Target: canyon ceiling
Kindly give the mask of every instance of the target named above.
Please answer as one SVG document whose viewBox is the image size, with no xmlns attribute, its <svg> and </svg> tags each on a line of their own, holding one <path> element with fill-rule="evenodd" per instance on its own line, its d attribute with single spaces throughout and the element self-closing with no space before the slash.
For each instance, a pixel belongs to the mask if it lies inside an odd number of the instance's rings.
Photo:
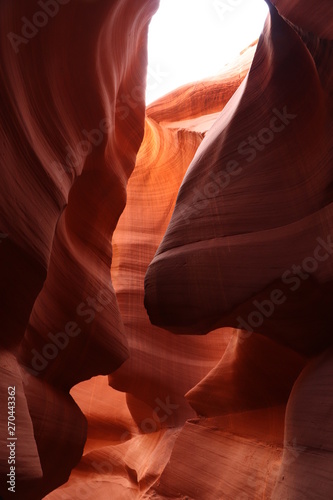
<svg viewBox="0 0 333 500">
<path fill-rule="evenodd" d="M 183 86 L 145 107 L 148 25 L 160 2 L 156 0 L 0 0 L 1 52 L 0 78 L 1 202 L 0 226 L 1 318 L 0 353 L 0 447 L 1 499 L 60 499 L 321 500 L 333 498 L 333 362 L 332 336 L 333 306 L 333 4 L 331 0 L 273 0 L 258 44 L 249 47 L 217 77 Z"/>
</svg>

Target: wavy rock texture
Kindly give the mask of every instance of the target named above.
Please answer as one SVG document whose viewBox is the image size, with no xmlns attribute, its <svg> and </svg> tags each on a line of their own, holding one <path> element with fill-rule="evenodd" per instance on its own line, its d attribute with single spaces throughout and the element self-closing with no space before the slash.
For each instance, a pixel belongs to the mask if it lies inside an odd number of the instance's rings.
<svg viewBox="0 0 333 500">
<path fill-rule="evenodd" d="M 179 333 L 205 333 L 217 327 L 234 327 L 239 329 L 237 335 L 232 338 L 222 359 L 203 380 L 187 393 L 188 402 L 202 418 L 186 422 L 176 442 L 168 464 L 159 481 L 152 489 L 152 497 L 173 498 L 274 498 L 325 498 L 331 495 L 332 481 L 328 474 L 332 463 L 332 451 L 330 446 L 332 399 L 326 385 L 330 379 L 331 364 L 332 282 L 333 275 L 332 254 L 332 70 L 333 48 L 331 32 L 332 6 L 324 2 L 316 16 L 312 14 L 313 3 L 275 1 L 282 18 L 272 5 L 249 74 L 229 101 L 199 147 L 182 183 L 170 224 L 145 277 L 145 303 L 153 323 Z M 328 349 L 327 353 L 308 365 L 310 359 Z"/>
<path fill-rule="evenodd" d="M 164 234 L 173 211 L 180 184 L 191 161 L 207 130 L 207 119 L 226 104 L 229 93 L 237 88 L 246 74 L 253 56 L 252 48 L 238 60 L 245 67 L 241 76 L 231 65 L 218 79 L 187 87 L 182 87 L 148 107 L 144 140 L 139 152 L 135 169 L 129 181 L 127 205 L 115 232 L 112 271 L 113 280 L 129 343 L 130 353 L 129 359 L 109 378 L 112 386 L 153 404 L 154 395 L 161 397 L 171 396 L 182 407 L 184 394 L 200 380 L 208 370 L 211 362 L 215 365 L 228 343 L 217 333 L 211 334 L 211 342 L 194 336 L 178 337 L 151 325 L 143 305 L 144 297 L 144 275 Z M 193 123 L 200 131 L 193 131 Z"/>
<path fill-rule="evenodd" d="M 293 28 L 284 22 L 272 7 L 271 14 L 262 36 L 249 74 L 227 105 L 198 150 L 181 187 L 175 211 L 170 224 L 146 277 L 146 301 L 151 320 L 163 326 L 208 331 L 225 323 L 222 318 L 234 308 L 277 280 L 295 264 L 301 264 L 307 257 L 313 257 L 320 237 L 326 242 L 331 234 L 331 173 L 329 167 L 332 146 L 331 123 L 332 100 L 330 92 L 332 49 L 331 45 L 308 36 L 307 46 Z M 329 281 L 332 275 L 332 260 L 323 255 L 327 251 L 324 247 L 311 274 L 320 284 Z M 284 278 L 283 283 L 292 285 L 291 272 Z M 170 268 L 176 268 L 180 271 L 170 276 Z M 281 252 L 281 246 L 288 246 L 289 252 Z M 302 88 L 298 84 L 301 74 Z"/>
<path fill-rule="evenodd" d="M 129 345 L 129 359 L 109 377 L 109 388 L 106 378 L 100 377 L 79 384 L 70 392 L 88 419 L 88 436 L 83 457 L 66 485 L 48 496 L 49 500 L 93 495 L 102 498 L 135 498 L 148 495 L 150 487 L 160 476 L 168 461 L 177 437 L 186 420 L 197 415 L 183 396 L 213 369 L 225 351 L 232 333 L 231 329 L 213 332 L 206 337 L 191 336 L 179 337 L 151 325 L 143 304 L 144 292 L 144 275 L 169 223 L 175 204 L 178 190 L 187 168 L 203 138 L 216 109 L 224 107 L 229 86 L 235 89 L 241 82 L 238 70 L 231 65 L 220 78 L 179 89 L 148 107 L 144 139 L 138 154 L 135 168 L 128 184 L 126 206 L 113 237 L 113 256 L 111 273 Z M 252 48 L 238 60 L 244 65 L 243 79 L 253 56 Z M 207 115 L 197 113 L 204 101 Z M 180 109 L 173 104 L 178 100 L 184 106 Z M 101 475 L 106 484 L 100 482 Z M 184 126 L 179 128 L 181 119 Z"/>
<path fill-rule="evenodd" d="M 16 386 L 16 499 L 170 499 L 215 500 L 330 498 L 332 487 L 332 389 L 332 217 L 332 7 L 328 0 L 318 7 L 313 0 L 274 0 L 261 39 L 218 77 L 175 90 L 145 110 L 144 96 L 147 60 L 147 26 L 158 5 L 158 0 L 49 1 L 46 8 L 29 1 L 0 2 L 0 28 L 6 35 L 1 44 L 1 119 L 2 167 L 0 240 L 3 332 L 0 338 L 1 408 L 7 408 L 8 387 Z M 1 497 L 13 498 L 7 489 L 7 419 L 0 419 Z"/>
<path fill-rule="evenodd" d="M 72 385 L 95 375 L 111 373 L 129 357 L 128 344 L 110 276 L 112 232 L 125 205 L 127 180 L 133 169 L 144 131 L 144 97 L 147 60 L 147 30 L 149 21 L 158 6 L 158 1 L 140 0 L 134 4 L 128 0 L 104 0 L 92 3 L 77 1 L 50 2 L 42 9 L 35 1 L 0 2 L 1 33 L 8 34 L 1 42 L 1 142 L 2 146 L 1 229 L 7 237 L 1 244 L 2 327 L 1 344 L 2 393 L 7 399 L 7 385 L 16 385 L 18 438 L 16 472 L 17 483 L 16 498 L 35 499 L 41 497 L 67 480 L 71 470 L 80 460 L 86 438 L 86 420 L 68 392 Z M 9 498 L 3 472 L 9 467 L 5 461 L 1 464 L 1 496 Z M 1 420 L 1 440 L 7 440 L 7 420 Z M 21 372 L 16 358 L 24 368 Z"/>
<path fill-rule="evenodd" d="M 271 0 L 271 3 L 276 6 L 280 14 L 295 25 L 299 27 L 306 32 L 310 32 L 321 38 L 329 40 L 333 39 L 332 3 L 328 0 L 324 0 L 317 4 L 314 0 Z"/>
</svg>

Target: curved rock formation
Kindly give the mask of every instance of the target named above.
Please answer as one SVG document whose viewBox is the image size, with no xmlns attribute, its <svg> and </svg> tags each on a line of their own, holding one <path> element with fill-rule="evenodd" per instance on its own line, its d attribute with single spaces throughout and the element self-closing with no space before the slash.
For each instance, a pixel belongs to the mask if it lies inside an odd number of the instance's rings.
<svg viewBox="0 0 333 500">
<path fill-rule="evenodd" d="M 83 458 L 72 474 L 67 484 L 47 497 L 56 500 L 61 494 L 66 498 L 94 494 L 99 498 L 120 497 L 137 498 L 142 494 L 149 496 L 148 490 L 159 477 L 168 461 L 178 434 L 186 419 L 195 417 L 196 413 L 184 397 L 185 393 L 198 383 L 217 364 L 228 344 L 233 330 L 217 331 L 205 337 L 189 336 L 179 337 L 151 325 L 143 304 L 145 272 L 165 232 L 174 208 L 178 190 L 187 168 L 203 138 L 214 111 L 225 104 L 225 93 L 235 76 L 234 86 L 239 85 L 239 73 L 229 66 L 217 81 L 203 81 L 199 95 L 195 85 L 179 89 L 148 107 L 144 139 L 138 154 L 136 165 L 127 187 L 127 203 L 113 237 L 112 280 L 115 288 L 129 346 L 129 359 L 116 371 L 109 376 L 109 383 L 113 388 L 124 392 L 126 396 L 108 388 L 106 378 L 99 377 L 79 384 L 70 392 L 88 419 L 88 434 Z M 198 102 L 206 101 L 206 115 L 197 116 Z M 249 50 L 240 60 L 249 67 L 253 51 Z M 175 100 L 186 101 L 187 105 L 175 114 Z M 101 476 L 108 484 L 107 488 L 98 481 Z M 182 119 L 183 128 L 178 126 Z"/>
<path fill-rule="evenodd" d="M 218 327 L 236 327 L 238 331 L 217 366 L 187 394 L 188 401 L 201 417 L 186 423 L 175 444 L 167 466 L 151 492 L 163 498 L 243 499 L 326 498 L 333 488 L 329 473 L 333 453 L 330 447 L 332 399 L 329 391 L 319 389 L 319 384 L 325 386 L 330 378 L 331 349 L 308 367 L 309 359 L 331 346 L 333 255 L 332 208 L 332 41 L 332 6 L 324 3 L 315 16 L 310 8 L 314 2 L 287 2 L 275 0 L 278 11 L 272 5 L 248 76 L 232 97 L 199 147 L 182 183 L 170 224 L 145 277 L 145 302 L 150 318 L 154 324 L 178 333 L 202 334 Z"/>
<path fill-rule="evenodd" d="M 271 0 L 269 15 L 257 47 L 253 46 L 219 76 L 177 89 L 145 109 L 144 97 L 147 65 L 147 28 L 159 0 L 27 0 L 0 3 L 0 28 L 5 35 L 0 45 L 2 64 L 0 70 L 1 202 L 0 231 L 1 275 L 0 398 L 3 415 L 0 422 L 1 499 L 13 498 L 12 481 L 17 499 L 166 499 L 217 500 L 329 498 L 332 490 L 331 466 L 332 462 L 332 342 L 331 337 L 333 285 L 332 178 L 332 107 L 333 8 L 329 0 L 318 5 L 312 0 Z M 15 402 L 15 427 L 8 425 L 7 416 L 13 415 Z M 8 468 L 14 456 L 15 469 Z"/>
<path fill-rule="evenodd" d="M 311 276 L 319 286 L 332 280 L 331 240 L 332 178 L 329 161 L 332 156 L 332 99 L 330 91 L 332 80 L 332 45 L 311 35 L 301 35 L 280 17 L 273 6 L 261 37 L 249 75 L 230 100 L 200 146 L 181 186 L 171 223 L 146 275 L 146 304 L 152 323 L 168 328 L 195 332 L 206 332 L 220 326 L 242 327 L 240 321 L 230 321 L 227 317 L 234 308 L 247 301 L 276 281 L 274 297 L 266 297 L 277 311 L 286 297 L 281 287 L 287 287 L 290 294 L 302 292 L 303 284 Z M 299 329 L 306 329 L 305 338 L 311 335 L 314 324 L 321 323 L 320 310 L 313 304 L 312 317 L 300 322 Z M 281 248 L 288 248 L 288 252 L 281 252 Z"/>
<path fill-rule="evenodd" d="M 165 421 L 165 425 L 184 423 L 185 419 L 195 415 L 185 403 L 184 394 L 199 381 L 218 361 L 227 344 L 216 332 L 207 339 L 202 339 L 191 336 L 180 338 L 151 325 L 143 304 L 144 294 L 144 275 L 168 225 L 174 206 L 179 187 L 188 166 L 202 140 L 202 134 L 185 129 L 175 128 L 171 120 L 174 116 L 174 101 L 170 95 L 170 106 L 165 105 L 167 98 L 162 98 L 163 110 L 159 116 L 156 110 L 162 104 L 158 102 L 147 110 L 145 137 L 137 158 L 136 166 L 128 185 L 127 205 L 116 229 L 113 242 L 114 253 L 111 272 L 129 344 L 130 357 L 110 378 L 112 387 L 127 393 L 151 406 L 152 411 L 156 406 L 156 398 L 164 400 L 169 397 L 179 408 Z M 187 111 L 190 121 L 196 118 L 196 113 L 190 116 L 191 98 Z M 206 94 L 200 97 L 209 100 L 210 87 L 206 87 Z M 205 117 L 201 116 L 201 126 L 206 125 Z M 149 117 L 152 110 L 155 119 Z M 223 97 L 219 104 L 223 107 Z M 207 115 L 211 114 L 207 105 Z M 142 420 L 142 414 L 137 420 Z M 220 98 L 214 95 L 214 99 Z"/>
<path fill-rule="evenodd" d="M 332 379 L 333 375 L 332 354 L 332 347 L 308 365 L 295 384 L 291 393 L 287 408 L 284 441 L 284 451 L 278 479 L 272 498 L 276 500 L 289 496 L 293 498 L 325 498 L 331 496 L 332 486 L 332 464 L 333 444 L 332 425 L 330 416 L 332 412 Z"/>
<path fill-rule="evenodd" d="M 1 241 L 1 283 L 3 291 L 0 307 L 4 329 L 0 340 L 6 377 L 0 383 L 7 398 L 7 383 L 16 386 L 16 402 L 20 407 L 17 425 L 24 419 L 28 435 L 22 440 L 23 425 L 18 435 L 16 471 L 18 498 L 39 498 L 66 481 L 72 468 L 80 459 L 86 437 L 86 420 L 68 393 L 71 386 L 94 375 L 108 374 L 120 366 L 128 357 L 128 345 L 110 277 L 112 232 L 125 205 L 127 181 L 134 167 L 137 152 L 143 137 L 145 105 L 144 99 L 147 58 L 147 32 L 149 20 L 158 6 L 158 0 L 139 0 L 134 7 L 130 0 L 104 0 L 92 3 L 79 1 L 39 2 L 21 0 L 13 4 L 2 2 L 0 8 L 1 32 L 7 34 L 1 42 L 1 140 L 2 146 L 1 229 L 7 237 Z M 1 440 L 7 440 L 7 421 L 1 420 Z M 1 496 L 8 497 L 7 485 L 1 483 Z M 20 373 L 13 354 L 25 368 Z M 23 465 L 32 456 L 31 467 Z M 1 472 L 9 468 L 6 461 Z"/>
<path fill-rule="evenodd" d="M 272 4 L 276 6 L 280 14 L 296 26 L 300 27 L 304 31 L 313 33 L 319 37 L 324 39 L 333 40 L 332 3 L 328 0 L 324 0 L 317 4 L 314 0 L 270 0 Z"/>
</svg>

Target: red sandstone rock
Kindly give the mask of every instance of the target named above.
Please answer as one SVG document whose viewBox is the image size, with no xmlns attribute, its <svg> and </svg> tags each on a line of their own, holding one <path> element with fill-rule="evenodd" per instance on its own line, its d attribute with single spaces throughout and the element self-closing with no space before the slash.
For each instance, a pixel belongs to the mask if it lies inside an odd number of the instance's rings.
<svg viewBox="0 0 333 500">
<path fill-rule="evenodd" d="M 68 483 L 48 496 L 49 500 L 57 499 L 61 495 L 72 497 L 78 496 L 80 492 L 106 498 L 110 495 L 136 498 L 143 493 L 149 495 L 148 490 L 159 477 L 168 461 L 178 434 L 186 419 L 197 416 L 184 397 L 185 393 L 199 382 L 220 359 L 232 334 L 232 330 L 216 331 L 205 337 L 189 336 L 179 337 L 151 325 L 143 304 L 144 286 L 144 275 L 170 220 L 179 187 L 187 167 L 203 137 L 202 133 L 176 128 L 173 123 L 174 103 L 171 94 L 160 116 L 157 111 L 160 105 L 159 101 L 147 110 L 145 134 L 127 190 L 127 205 L 120 219 L 113 238 L 113 258 L 111 272 L 128 341 L 130 355 L 128 360 L 116 371 L 109 376 L 109 383 L 115 389 L 108 388 L 107 380 L 102 377 L 81 383 L 72 389 L 71 393 L 88 419 L 88 435 L 83 459 L 73 471 Z M 213 97 L 215 106 L 217 97 L 207 87 L 207 111 L 209 114 L 209 95 Z M 108 490 L 97 479 L 101 477 L 109 483 Z M 201 116 L 198 121 L 204 129 L 206 121 L 205 116 Z M 220 88 L 218 100 L 223 108 L 223 93 Z M 154 110 L 155 120 L 150 117 L 150 109 Z M 126 392 L 126 397 L 117 392 L 113 389 Z M 189 112 L 187 117 L 191 123 L 193 118 Z M 163 116 L 163 125 L 157 123 Z M 85 480 L 81 479 L 84 470 Z"/>
<path fill-rule="evenodd" d="M 0 345 L 16 356 L 33 377 L 22 372 L 23 387 L 14 361 L 12 378 L 17 387 L 17 399 L 21 407 L 19 419 L 24 418 L 29 429 L 26 439 L 20 441 L 17 480 L 23 479 L 18 486 L 17 498 L 38 498 L 66 481 L 71 470 L 80 458 L 86 437 L 85 418 L 67 393 L 71 386 L 94 375 L 108 374 L 120 366 L 128 356 L 128 345 L 110 276 L 112 234 L 126 201 L 126 185 L 135 163 L 136 155 L 143 137 L 145 105 L 144 99 L 147 56 L 147 25 L 158 4 L 157 0 L 140 0 L 135 3 L 125 0 L 104 0 L 92 3 L 78 1 L 55 3 L 56 12 L 49 14 L 34 1 L 19 1 L 14 4 L 6 2 L 0 5 L 1 33 L 6 34 L 1 43 L 1 80 L 2 116 L 1 120 L 2 170 L 0 228 L 8 237 L 1 241 L 1 282 L 3 294 L 0 304 L 3 328 Z M 7 433 L 7 420 L 1 420 L 1 436 Z M 9 374 L 1 383 L 2 395 L 10 378 Z M 1 483 L 1 495 L 8 497 L 6 485 Z M 32 464 L 24 470 L 24 463 L 33 455 Z M 34 439 L 31 433 L 31 424 L 34 428 Z M 29 23 L 40 25 L 38 30 Z"/>
<path fill-rule="evenodd" d="M 217 77 L 178 89 L 148 107 L 144 131 L 147 24 L 158 5 L 158 0 L 101 0 L 94 2 L 75 0 L 57 5 L 44 26 L 22 30 L 22 25 L 36 19 L 36 2 L 19 0 L 0 4 L 0 27 L 5 36 L 1 44 L 1 200 L 0 231 L 1 275 L 0 398 L 3 411 L 0 423 L 1 497 L 13 498 L 5 483 L 8 466 L 6 445 L 8 388 L 15 386 L 17 436 L 16 499 L 169 499 L 216 500 L 330 498 L 332 487 L 332 394 L 331 309 L 332 297 L 332 41 L 332 2 L 275 0 L 257 49 L 252 48 Z M 13 33 L 28 36 L 24 42 Z M 250 73 L 246 76 L 254 52 Z"/>
<path fill-rule="evenodd" d="M 229 326 L 240 328 L 237 341 L 233 338 L 220 362 L 186 397 L 201 417 L 198 421 L 186 423 L 174 446 L 169 462 L 161 477 L 151 489 L 151 497 L 205 499 L 275 498 L 325 498 L 331 494 L 332 484 L 329 474 L 332 459 L 328 413 L 333 408 L 329 391 L 317 389 L 329 379 L 331 360 L 330 350 L 301 373 L 299 381 L 294 385 L 297 376 L 308 361 L 304 354 L 311 358 L 331 344 L 330 326 L 332 322 L 332 207 L 331 203 L 332 171 L 332 43 L 315 36 L 331 38 L 331 16 L 325 21 L 331 6 L 314 14 L 309 1 L 305 7 L 298 2 L 275 2 L 278 8 L 295 26 L 283 20 L 272 6 L 249 75 L 230 100 L 198 149 L 181 186 L 172 219 L 162 242 L 147 272 L 145 304 L 153 324 L 181 333 L 205 333 L 216 327 Z M 270 444 L 269 434 L 259 436 L 258 424 L 264 420 L 273 423 L 275 442 Z M 283 442 L 284 408 L 288 400 Z M 245 431 L 248 439 L 244 444 L 239 438 Z"/>
<path fill-rule="evenodd" d="M 307 269 L 316 282 L 322 284 L 332 280 L 331 252 L 332 220 L 330 160 L 332 147 L 331 113 L 332 99 L 330 91 L 332 52 L 325 41 L 317 41 L 311 36 L 303 36 L 304 40 L 282 19 L 272 7 L 249 74 L 228 103 L 200 146 L 184 178 L 170 224 L 146 275 L 146 305 L 152 322 L 162 327 L 199 333 L 221 326 L 241 327 L 238 321 L 228 323 L 227 316 L 234 308 L 247 301 L 275 281 L 279 281 L 277 289 L 287 285 L 292 292 L 297 291 L 310 275 L 305 273 L 293 281 L 294 265 Z M 320 321 L 320 312 L 312 302 L 313 321 Z M 300 317 L 300 331 L 307 327 Z M 322 66 L 320 57 L 328 63 Z"/>
<path fill-rule="evenodd" d="M 306 32 L 311 32 L 321 38 L 331 40 L 333 39 L 333 6 L 331 0 L 323 0 L 319 3 L 314 0 L 271 0 L 271 3 L 276 6 L 280 14 Z"/>
</svg>

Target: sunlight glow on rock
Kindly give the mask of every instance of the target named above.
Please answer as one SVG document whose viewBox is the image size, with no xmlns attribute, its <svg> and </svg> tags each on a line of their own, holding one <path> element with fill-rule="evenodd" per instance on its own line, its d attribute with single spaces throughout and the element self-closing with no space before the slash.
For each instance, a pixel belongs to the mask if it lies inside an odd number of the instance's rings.
<svg viewBox="0 0 333 500">
<path fill-rule="evenodd" d="M 263 0 L 161 0 L 160 8 L 152 20 L 149 30 L 149 61 L 147 85 L 147 104 L 170 91 L 182 85 L 218 74 L 226 63 L 230 62 L 245 48 L 258 38 L 261 32 L 268 10 L 267 6 Z"/>
</svg>

